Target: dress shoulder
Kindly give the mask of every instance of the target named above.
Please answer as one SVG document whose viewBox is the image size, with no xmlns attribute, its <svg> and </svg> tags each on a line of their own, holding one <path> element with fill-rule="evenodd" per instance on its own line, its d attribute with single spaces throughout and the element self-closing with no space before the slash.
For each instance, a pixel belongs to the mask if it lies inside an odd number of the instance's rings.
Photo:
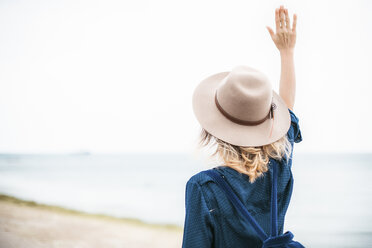
<svg viewBox="0 0 372 248">
<path fill-rule="evenodd" d="M 291 124 L 289 129 L 287 133 L 289 140 L 292 142 L 298 143 L 302 141 L 302 137 L 301 130 L 299 124 L 299 120 L 298 118 L 292 110 L 288 108 L 288 110 L 290 114 L 291 120 Z"/>
<path fill-rule="evenodd" d="M 196 183 L 200 185 L 201 186 L 206 183 L 210 181 L 213 181 L 209 176 L 204 173 L 202 172 L 204 171 L 199 171 L 201 172 L 196 173 L 189 178 L 187 182 L 187 183 L 191 182 L 189 183 Z"/>
</svg>

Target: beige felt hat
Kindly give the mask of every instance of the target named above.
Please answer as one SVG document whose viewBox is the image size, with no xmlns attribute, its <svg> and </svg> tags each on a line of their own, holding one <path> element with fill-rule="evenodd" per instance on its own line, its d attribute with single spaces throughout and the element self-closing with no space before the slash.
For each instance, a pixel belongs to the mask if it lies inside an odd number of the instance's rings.
<svg viewBox="0 0 372 248">
<path fill-rule="evenodd" d="M 281 97 L 274 91 L 268 78 L 265 74 L 249 66 L 240 65 L 235 67 L 230 71 L 217 73 L 210 76 L 201 81 L 194 91 L 192 100 L 193 110 L 200 125 L 207 131 L 214 136 L 228 143 L 239 146 L 260 146 L 272 143 L 283 137 L 289 130 L 291 121 L 288 107 Z"/>
</svg>

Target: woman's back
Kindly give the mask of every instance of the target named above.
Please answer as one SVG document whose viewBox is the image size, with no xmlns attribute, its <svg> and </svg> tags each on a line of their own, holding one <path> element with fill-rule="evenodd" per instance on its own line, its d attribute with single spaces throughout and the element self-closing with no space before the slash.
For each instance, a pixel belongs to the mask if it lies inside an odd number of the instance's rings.
<svg viewBox="0 0 372 248">
<path fill-rule="evenodd" d="M 262 247 L 262 242 L 258 237 L 251 225 L 246 221 L 236 209 L 218 186 L 214 183 L 212 179 L 203 173 L 197 173 L 188 180 L 186 187 L 186 212 L 182 247 L 222 247 L 226 248 L 231 247 Z M 250 184 L 248 175 L 240 173 L 232 168 L 227 166 L 220 166 L 213 168 L 223 175 L 235 193 L 243 203 L 253 217 L 268 235 L 270 233 L 271 217 L 270 206 L 273 169 L 270 165 L 272 161 L 271 157 L 268 170 L 263 177 L 257 178 L 255 182 Z M 278 161 L 278 185 L 277 192 L 278 202 L 278 232 L 282 235 L 285 216 L 291 198 L 293 186 L 293 178 L 291 170 L 293 150 L 293 144 L 301 142 L 302 139 L 297 116 L 288 108 L 291 118 L 291 125 L 287 133 L 288 139 L 292 145 L 292 150 L 290 158 L 287 162 L 285 159 Z"/>
</svg>

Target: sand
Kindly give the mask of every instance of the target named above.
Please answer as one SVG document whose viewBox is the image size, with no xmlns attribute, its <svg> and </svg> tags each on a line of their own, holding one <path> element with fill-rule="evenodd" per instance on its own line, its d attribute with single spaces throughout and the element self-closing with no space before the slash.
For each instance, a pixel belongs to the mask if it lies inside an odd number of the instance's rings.
<svg viewBox="0 0 372 248">
<path fill-rule="evenodd" d="M 63 248 L 67 247 L 80 248 L 114 248 L 118 247 L 122 248 L 126 247 L 131 248 L 181 247 L 182 241 L 183 229 L 179 227 L 168 226 L 170 227 L 145 224 L 138 221 L 124 220 L 116 218 L 87 214 L 75 211 L 65 210 L 61 208 L 33 203 L 2 195 L 0 198 L 0 248 L 18 248 L 22 247 L 33 248 Z"/>
</svg>

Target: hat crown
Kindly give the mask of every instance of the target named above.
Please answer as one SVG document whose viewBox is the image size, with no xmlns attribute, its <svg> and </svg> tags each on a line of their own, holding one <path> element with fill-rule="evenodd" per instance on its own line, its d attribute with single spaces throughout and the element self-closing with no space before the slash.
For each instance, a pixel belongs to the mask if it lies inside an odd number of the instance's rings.
<svg viewBox="0 0 372 248">
<path fill-rule="evenodd" d="M 271 83 L 265 74 L 253 68 L 246 66 L 237 66 L 232 69 L 222 81 L 216 91 L 216 97 L 220 106 L 230 115 L 241 120 L 250 121 L 257 121 L 262 119 L 269 114 L 273 96 Z"/>
</svg>

